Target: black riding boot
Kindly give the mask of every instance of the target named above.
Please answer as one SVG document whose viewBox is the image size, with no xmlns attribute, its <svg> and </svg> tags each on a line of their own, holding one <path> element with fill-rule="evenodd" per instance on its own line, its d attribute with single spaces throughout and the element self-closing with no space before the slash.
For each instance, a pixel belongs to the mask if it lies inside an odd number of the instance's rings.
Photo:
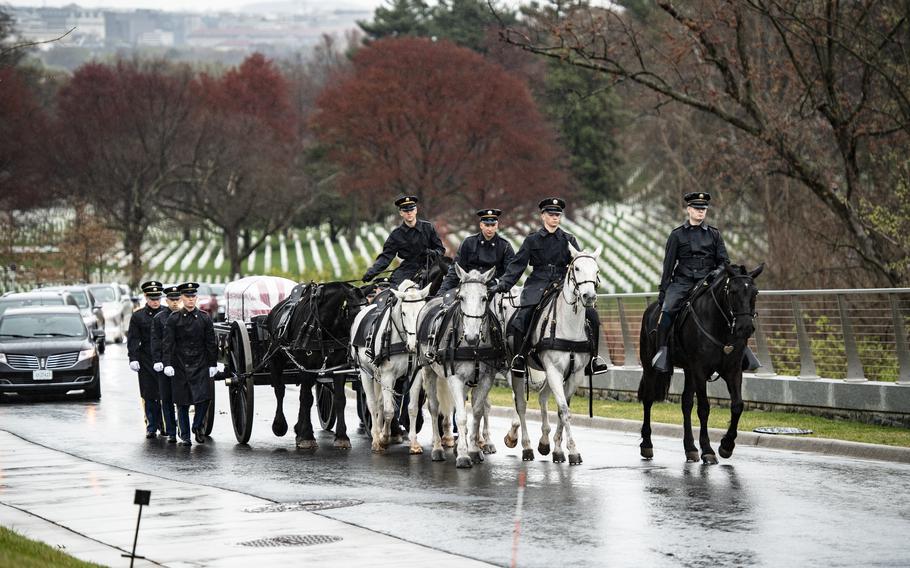
<svg viewBox="0 0 910 568">
<path fill-rule="evenodd" d="M 670 361 L 670 357 L 668 349 L 669 338 L 672 328 L 672 315 L 668 312 L 661 312 L 657 333 L 657 352 L 652 360 L 652 366 L 659 372 L 665 373 L 674 371 Z"/>
<path fill-rule="evenodd" d="M 591 358 L 584 372 L 590 375 L 597 375 L 606 373 L 608 369 L 606 362 L 599 356 L 600 330 L 599 319 L 596 311 L 592 308 L 588 308 L 586 312 L 587 320 L 587 329 L 591 353 Z"/>
<path fill-rule="evenodd" d="M 516 333 L 513 337 L 513 351 L 515 355 L 512 360 L 510 369 L 513 376 L 520 378 L 524 378 L 527 373 L 525 337 L 525 333 Z"/>
</svg>

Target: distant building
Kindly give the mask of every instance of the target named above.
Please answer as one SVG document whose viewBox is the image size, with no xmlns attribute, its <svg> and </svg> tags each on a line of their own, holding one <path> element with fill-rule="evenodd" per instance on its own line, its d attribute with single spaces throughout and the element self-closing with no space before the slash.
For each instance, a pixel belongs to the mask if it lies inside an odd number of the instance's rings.
<svg viewBox="0 0 910 568">
<path fill-rule="evenodd" d="M 23 40 L 41 42 L 49 41 L 61 37 L 69 30 L 73 30 L 64 40 L 65 45 L 100 45 L 104 43 L 106 36 L 105 16 L 103 10 L 83 8 L 72 4 L 61 8 L 10 8 L 11 14 L 15 20 L 18 33 Z"/>
</svg>

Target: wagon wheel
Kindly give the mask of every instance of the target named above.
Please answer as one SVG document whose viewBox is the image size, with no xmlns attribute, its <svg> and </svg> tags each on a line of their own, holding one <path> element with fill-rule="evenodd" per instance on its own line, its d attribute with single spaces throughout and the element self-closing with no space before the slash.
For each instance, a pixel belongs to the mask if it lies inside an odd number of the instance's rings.
<svg viewBox="0 0 910 568">
<path fill-rule="evenodd" d="M 251 437 L 254 402 L 254 379 L 251 372 L 253 368 L 251 346 L 249 335 L 244 323 L 236 321 L 231 324 L 228 346 L 228 370 L 231 380 L 229 389 L 230 407 L 232 421 L 236 439 L 241 444 L 246 444 Z"/>
<path fill-rule="evenodd" d="M 213 394 L 209 403 L 205 420 L 204 432 L 206 436 L 210 436 L 213 430 L 213 427 L 216 411 L 215 411 L 216 395 L 214 384 L 214 379 L 209 379 L 211 386 L 210 392 Z"/>
<path fill-rule="evenodd" d="M 334 427 L 336 419 L 334 404 L 334 389 L 332 384 L 326 383 L 321 383 L 317 381 L 315 385 L 317 412 L 322 429 L 328 431 Z"/>
<path fill-rule="evenodd" d="M 372 418 L 367 405 L 365 393 L 362 386 L 358 385 L 356 389 L 357 397 L 357 412 L 365 431 L 366 435 L 371 438 Z"/>
</svg>

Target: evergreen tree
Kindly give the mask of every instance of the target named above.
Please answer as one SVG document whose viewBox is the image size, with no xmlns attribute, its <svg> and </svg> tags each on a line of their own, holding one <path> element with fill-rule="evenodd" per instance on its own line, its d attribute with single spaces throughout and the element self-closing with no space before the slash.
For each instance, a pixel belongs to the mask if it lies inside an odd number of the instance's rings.
<svg viewBox="0 0 910 568">
<path fill-rule="evenodd" d="M 358 21 L 358 26 L 363 30 L 367 37 L 367 42 L 385 37 L 410 36 L 419 36 L 426 37 L 430 36 L 431 16 L 431 10 L 424 0 L 390 0 L 389 5 L 376 8 L 372 22 Z"/>
</svg>

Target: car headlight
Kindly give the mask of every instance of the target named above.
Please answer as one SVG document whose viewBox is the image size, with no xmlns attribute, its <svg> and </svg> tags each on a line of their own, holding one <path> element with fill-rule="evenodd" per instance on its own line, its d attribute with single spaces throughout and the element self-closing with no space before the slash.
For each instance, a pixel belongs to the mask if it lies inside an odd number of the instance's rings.
<svg viewBox="0 0 910 568">
<path fill-rule="evenodd" d="M 0 363 L 7 364 L 7 361 L 5 353 L 0 353 Z"/>
<path fill-rule="evenodd" d="M 79 356 L 77 362 L 79 362 L 91 359 L 95 356 L 96 351 L 94 347 L 93 348 L 87 349 L 80 351 Z"/>
</svg>

